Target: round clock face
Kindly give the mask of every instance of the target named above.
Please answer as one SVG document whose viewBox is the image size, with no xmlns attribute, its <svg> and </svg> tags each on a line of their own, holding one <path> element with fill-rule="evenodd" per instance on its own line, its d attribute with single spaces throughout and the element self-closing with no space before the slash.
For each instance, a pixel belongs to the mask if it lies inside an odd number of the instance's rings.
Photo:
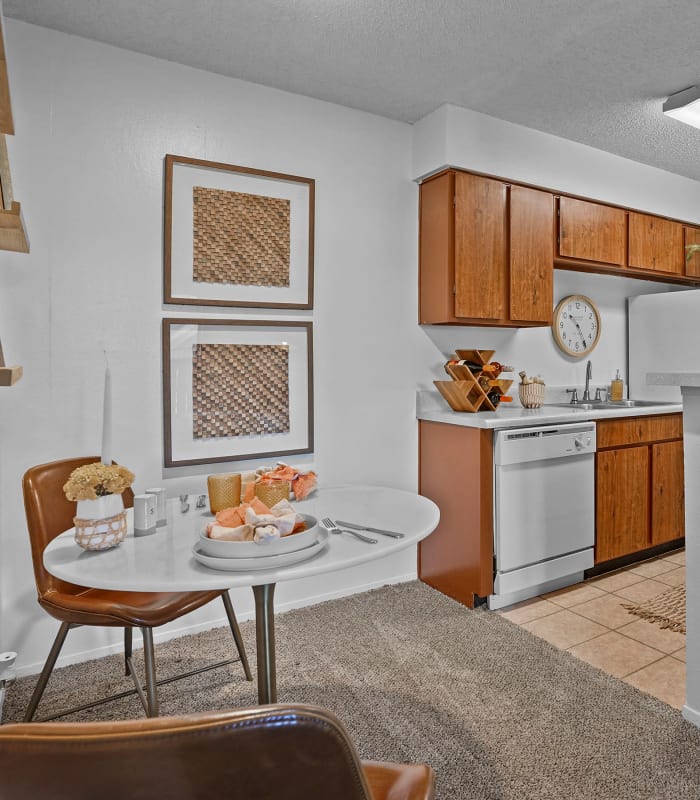
<svg viewBox="0 0 700 800">
<path fill-rule="evenodd" d="M 588 355 L 595 347 L 598 342 L 601 328 L 600 313 L 594 302 L 584 295 L 570 295 L 560 301 L 555 310 L 552 325 L 552 329 L 555 341 L 561 350 L 569 356 L 580 358 Z"/>
</svg>

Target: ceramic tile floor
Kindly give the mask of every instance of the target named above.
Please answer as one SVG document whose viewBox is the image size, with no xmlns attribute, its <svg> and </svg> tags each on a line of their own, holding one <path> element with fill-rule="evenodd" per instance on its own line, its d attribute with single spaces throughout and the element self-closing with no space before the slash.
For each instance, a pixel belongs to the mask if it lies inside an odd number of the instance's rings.
<svg viewBox="0 0 700 800">
<path fill-rule="evenodd" d="M 685 700 L 685 635 L 665 629 L 629 613 L 622 604 L 641 603 L 675 586 L 685 583 L 685 551 L 674 552 L 514 605 L 497 612 L 513 622 L 558 647 L 678 709 L 682 707 Z"/>
</svg>

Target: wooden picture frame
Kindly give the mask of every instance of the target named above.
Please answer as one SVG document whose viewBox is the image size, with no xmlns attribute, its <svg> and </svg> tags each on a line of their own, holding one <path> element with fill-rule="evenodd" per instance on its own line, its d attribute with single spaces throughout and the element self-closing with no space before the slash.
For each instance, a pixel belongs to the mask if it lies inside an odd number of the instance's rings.
<svg viewBox="0 0 700 800">
<path fill-rule="evenodd" d="M 253 459 L 313 452 L 313 325 L 307 321 L 165 318 L 162 322 L 164 465 L 170 467 Z"/>
<path fill-rule="evenodd" d="M 168 154 L 165 158 L 164 207 L 164 303 L 206 306 L 312 309 L 313 305 L 313 288 L 315 183 L 314 179 Z"/>
</svg>

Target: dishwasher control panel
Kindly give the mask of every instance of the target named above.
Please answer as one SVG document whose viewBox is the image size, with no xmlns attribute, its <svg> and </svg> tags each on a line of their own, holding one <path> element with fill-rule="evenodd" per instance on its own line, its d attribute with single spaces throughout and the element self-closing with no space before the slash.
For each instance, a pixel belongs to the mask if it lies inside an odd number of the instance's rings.
<svg viewBox="0 0 700 800">
<path fill-rule="evenodd" d="M 524 428 L 499 430 L 495 433 L 494 458 L 494 465 L 507 465 L 554 458 L 563 458 L 596 452 L 596 433 L 595 422 L 588 421 L 581 423 L 572 423 Z"/>
</svg>

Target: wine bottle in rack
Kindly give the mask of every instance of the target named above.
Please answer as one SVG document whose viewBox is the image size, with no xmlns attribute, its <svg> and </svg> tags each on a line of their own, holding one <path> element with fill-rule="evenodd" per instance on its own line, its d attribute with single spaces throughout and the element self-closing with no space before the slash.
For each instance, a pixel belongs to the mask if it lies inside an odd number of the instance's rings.
<svg viewBox="0 0 700 800">
<path fill-rule="evenodd" d="M 467 367 L 475 374 L 479 373 L 488 366 L 479 363 L 464 359 L 452 359 L 447 362 L 445 366 L 454 366 L 458 365 Z"/>
<path fill-rule="evenodd" d="M 500 392 L 496 390 L 491 390 L 487 395 L 488 400 L 492 403 L 493 406 L 498 406 L 501 400 L 501 396 Z"/>
<path fill-rule="evenodd" d="M 514 372 L 515 368 L 511 366 L 501 364 L 501 363 L 495 361 L 483 366 L 483 371 L 489 374 L 490 377 L 494 379 L 498 377 L 502 372 Z"/>
</svg>

